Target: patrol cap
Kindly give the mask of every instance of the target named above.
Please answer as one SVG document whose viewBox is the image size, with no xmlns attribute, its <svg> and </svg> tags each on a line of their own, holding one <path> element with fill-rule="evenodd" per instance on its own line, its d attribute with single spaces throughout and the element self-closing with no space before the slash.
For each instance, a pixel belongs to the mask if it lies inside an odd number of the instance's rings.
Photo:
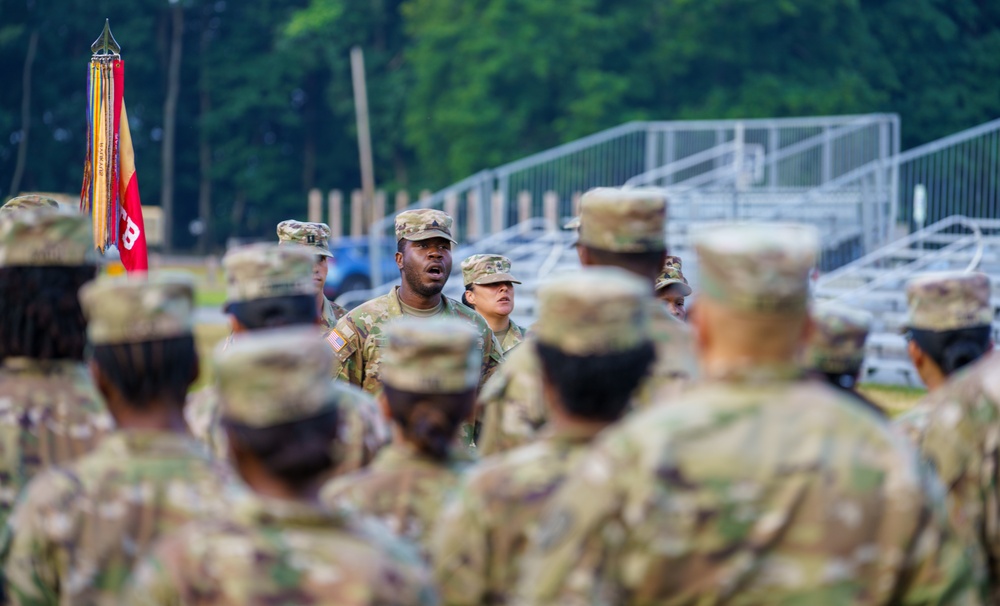
<svg viewBox="0 0 1000 606">
<path fill-rule="evenodd" d="M 222 263 L 225 272 L 227 285 L 227 302 L 233 303 L 281 296 L 304 295 L 317 295 L 317 288 L 313 279 L 313 268 L 316 254 L 312 248 L 296 245 L 280 245 L 272 243 L 256 243 L 230 249 L 223 258 Z"/>
<path fill-rule="evenodd" d="M 95 264 L 97 260 L 90 217 L 68 209 L 41 207 L 25 208 L 9 214 L 0 223 L 0 266 L 8 267 L 19 266 L 77 266 Z"/>
<path fill-rule="evenodd" d="M 6 202 L 3 206 L 0 206 L 0 214 L 3 214 L 39 208 L 44 208 L 57 209 L 61 207 L 56 200 L 52 198 L 35 194 L 30 194 L 12 198 Z"/>
<path fill-rule="evenodd" d="M 480 285 L 492 284 L 502 282 L 510 282 L 520 284 L 521 282 L 511 275 L 511 262 L 509 258 L 500 255 L 490 254 L 477 254 L 469 257 L 462 262 L 463 282 L 466 287 L 471 284 Z"/>
<path fill-rule="evenodd" d="M 610 267 L 585 267 L 580 270 L 557 277 L 539 288 L 537 295 L 538 307 L 538 319 L 532 330 L 538 341 L 571 355 L 598 355 L 630 350 L 650 339 L 650 307 L 654 302 L 650 299 L 648 283 L 621 269 Z"/>
<path fill-rule="evenodd" d="M 675 284 L 679 285 L 679 291 L 682 296 L 688 296 L 693 292 L 682 272 L 682 264 L 680 256 L 666 256 L 665 264 L 662 273 L 658 277 L 655 284 L 655 290 L 659 291 Z"/>
<path fill-rule="evenodd" d="M 979 272 L 961 272 L 953 271 L 928 273 L 914 277 L 907 283 L 908 316 L 906 328 L 934 331 L 946 331 L 991 324 L 993 320 L 993 312 L 990 303 L 990 283 L 987 275 Z"/>
<path fill-rule="evenodd" d="M 84 285 L 80 291 L 80 302 L 88 322 L 87 332 L 91 344 L 100 345 L 148 342 L 190 335 L 193 331 L 194 286 L 190 277 L 174 273 L 160 273 L 114 277 L 102 276 Z"/>
<path fill-rule="evenodd" d="M 829 374 L 843 374 L 856 373 L 863 364 L 865 343 L 872 325 L 872 315 L 866 311 L 835 302 L 828 301 L 817 304 L 812 311 L 814 330 L 806 351 L 805 359 L 807 367 Z"/>
<path fill-rule="evenodd" d="M 441 237 L 455 243 L 451 232 L 453 221 L 449 215 L 441 210 L 431 209 L 414 209 L 403 211 L 395 216 L 395 230 L 397 242 L 403 239 L 415 241 Z"/>
<path fill-rule="evenodd" d="M 279 223 L 277 227 L 277 233 L 280 244 L 296 244 L 311 247 L 313 253 L 324 256 L 333 257 L 329 249 L 329 242 L 331 235 L 331 231 L 328 225 L 324 223 L 302 222 L 294 220 L 286 220 Z"/>
<path fill-rule="evenodd" d="M 473 389 L 479 384 L 482 360 L 482 347 L 481 336 L 465 321 L 454 318 L 436 318 L 432 319 L 402 318 L 388 325 L 385 333 L 386 341 L 382 351 L 381 378 L 384 384 L 401 391 L 429 394 L 459 393 Z"/>
<path fill-rule="evenodd" d="M 263 330 L 240 334 L 229 343 L 217 346 L 214 353 L 215 378 L 220 393 L 222 418 L 250 427 L 267 427 L 316 417 L 335 408 L 337 403 L 337 392 L 329 374 L 334 354 L 324 340 L 322 331 L 315 327 L 296 327 Z"/>
<path fill-rule="evenodd" d="M 739 224 L 716 224 L 693 229 L 691 235 L 694 247 L 698 255 L 700 297 L 704 296 L 728 307 L 758 313 L 806 313 L 809 299 L 809 275 L 816 262 L 819 245 L 818 231 L 810 225 L 786 223 L 743 223 Z"/>
<path fill-rule="evenodd" d="M 614 252 L 653 252 L 665 250 L 666 198 L 660 191 L 648 189 L 595 188 L 582 195 L 580 202 L 580 216 L 566 224 L 566 228 L 579 228 L 578 243 L 592 248 Z"/>
</svg>

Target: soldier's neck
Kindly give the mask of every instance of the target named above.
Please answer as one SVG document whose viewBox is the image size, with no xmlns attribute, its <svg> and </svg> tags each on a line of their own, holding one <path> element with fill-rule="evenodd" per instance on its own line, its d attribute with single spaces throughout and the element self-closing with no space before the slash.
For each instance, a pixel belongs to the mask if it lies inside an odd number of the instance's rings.
<svg viewBox="0 0 1000 606">
<path fill-rule="evenodd" d="M 398 288 L 398 296 L 401 303 L 409 307 L 419 310 L 433 310 L 441 306 L 443 302 L 443 296 L 440 292 L 432 296 L 425 296 L 411 290 L 405 283 Z"/>
<path fill-rule="evenodd" d="M 141 408 L 123 403 L 113 404 L 109 403 L 109 411 L 115 419 L 116 428 L 126 430 L 151 430 L 189 434 L 189 427 L 183 415 L 182 403 L 168 403 L 160 401 L 146 402 Z"/>
<path fill-rule="evenodd" d="M 493 332 L 498 335 L 507 331 L 510 326 L 509 316 L 503 315 L 496 315 L 483 313 L 482 316 L 487 322 Z"/>
</svg>

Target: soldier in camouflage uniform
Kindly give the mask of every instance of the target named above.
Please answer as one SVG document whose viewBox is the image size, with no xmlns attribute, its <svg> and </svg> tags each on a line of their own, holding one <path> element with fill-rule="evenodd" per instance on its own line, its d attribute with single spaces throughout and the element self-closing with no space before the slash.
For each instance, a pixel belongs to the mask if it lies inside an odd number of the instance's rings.
<svg viewBox="0 0 1000 606">
<path fill-rule="evenodd" d="M 514 284 L 522 284 L 511 275 L 511 261 L 506 257 L 500 255 L 478 254 L 469 257 L 462 262 L 463 281 L 466 289 L 462 301 L 468 306 L 476 310 L 487 322 L 499 341 L 502 352 L 505 356 L 516 346 L 522 342 L 527 331 L 512 321 L 509 316 L 514 310 Z"/>
<path fill-rule="evenodd" d="M 76 292 L 81 285 L 94 277 L 96 271 L 90 218 L 76 213 L 45 208 L 7 213 L 0 223 L 0 421 L 0 529 L 4 525 L 23 486 L 43 469 L 68 462 L 90 451 L 113 424 L 85 366 L 86 325 Z"/>
<path fill-rule="evenodd" d="M 234 454 L 234 466 L 249 489 L 237 496 L 225 519 L 195 522 L 160 541 L 145 560 L 138 565 L 124 603 L 158 605 L 191 604 L 239 606 L 245 604 L 378 605 L 382 604 L 421 605 L 437 604 L 429 573 L 416 548 L 397 539 L 385 528 L 344 510 L 324 510 L 316 494 L 325 475 L 334 468 L 335 456 L 327 446 L 336 435 L 342 391 L 333 388 L 328 374 L 333 355 L 318 328 L 301 327 L 259 331 L 237 338 L 228 349 L 216 349 L 216 379 L 222 403 L 222 417 Z"/>
<path fill-rule="evenodd" d="M 159 536 L 166 535 L 188 521 L 220 509 L 223 478 L 212 465 L 207 450 L 187 433 L 182 411 L 185 393 L 198 374 L 198 361 L 192 332 L 193 290 L 190 281 L 164 277 L 144 279 L 100 278 L 81 289 L 80 299 L 88 319 L 87 335 L 93 347 L 91 367 L 97 384 L 119 429 L 103 439 L 93 452 L 68 465 L 51 468 L 32 479 L 12 515 L 3 542 L 4 572 L 9 598 L 16 604 L 115 604 L 135 561 Z"/>
<path fill-rule="evenodd" d="M 579 227 L 578 253 L 583 266 L 615 266 L 638 275 L 649 282 L 651 298 L 656 278 L 661 272 L 666 255 L 665 239 L 666 201 L 660 194 L 646 190 L 624 190 L 600 188 L 585 193 L 581 200 L 579 220 L 568 225 Z M 518 347 L 481 393 L 477 408 L 477 418 L 481 420 L 481 432 L 476 444 L 482 455 L 500 452 L 531 441 L 546 422 L 548 414 L 542 400 L 541 372 L 533 347 Z M 634 407 L 644 408 L 654 401 L 664 401 L 681 390 L 696 372 L 689 327 L 670 314 L 665 306 L 659 305 L 653 310 L 652 333 L 657 349 L 657 363 L 634 397 Z"/>
<path fill-rule="evenodd" d="M 650 338 L 649 284 L 618 268 L 584 268 L 580 271 L 554 280 L 538 290 L 539 317 L 532 345 L 537 349 L 551 419 L 537 441 L 483 461 L 467 475 L 455 497 L 437 521 L 432 544 L 432 560 L 444 603 L 451 605 L 505 604 L 516 584 L 518 567 L 527 538 L 536 533 L 539 513 L 597 434 L 620 417 L 628 406 L 630 395 L 651 367 L 656 354 Z"/>
<path fill-rule="evenodd" d="M 877 416 L 826 384 L 802 379 L 799 356 L 808 334 L 809 275 L 818 249 L 818 234 L 809 226 L 775 224 L 714 226 L 691 235 L 698 258 L 700 295 L 692 314 L 703 380 L 669 405 L 638 412 L 606 431 L 573 470 L 544 513 L 524 557 L 518 591 L 523 604 L 738 604 L 742 606 L 785 604 L 981 604 L 982 562 L 947 522 L 941 486 L 904 442 Z"/>
<path fill-rule="evenodd" d="M 387 294 L 368 301 L 348 313 L 326 337 L 339 360 L 335 367 L 341 379 L 357 386 L 375 396 L 381 391 L 380 370 L 385 327 L 392 320 L 405 316 L 421 318 L 438 317 L 455 317 L 469 322 L 480 333 L 482 356 L 480 386 L 490 377 L 503 360 L 502 348 L 484 319 L 466 306 L 440 294 L 452 271 L 451 247 L 454 242 L 451 234 L 452 218 L 442 211 L 431 209 L 419 209 L 400 212 L 394 221 L 397 244 L 396 260 L 403 282 Z"/>
<path fill-rule="evenodd" d="M 466 322 L 457 318 L 423 319 L 403 318 L 390 323 L 386 328 L 381 375 L 383 390 L 379 397 L 383 409 L 395 426 L 393 443 L 381 451 L 371 465 L 362 471 L 335 479 L 323 489 L 322 500 L 330 506 L 348 505 L 382 520 L 396 533 L 422 544 L 426 542 L 430 528 L 448 494 L 467 465 L 453 454 L 452 446 L 460 425 L 471 416 L 481 367 L 480 334 Z"/>
<path fill-rule="evenodd" d="M 804 356 L 804 367 L 818 378 L 854 397 L 865 406 L 881 414 L 885 414 L 881 408 L 856 390 L 863 366 L 866 342 L 872 322 L 872 315 L 866 311 L 831 301 L 818 303 L 811 312 L 814 329 Z"/>
<path fill-rule="evenodd" d="M 313 267 L 313 278 L 318 290 L 317 299 L 321 323 L 328 330 L 334 328 L 339 320 L 347 314 L 346 310 L 341 306 L 328 300 L 324 294 L 324 287 L 329 269 L 326 259 L 334 257 L 329 248 L 331 233 L 329 226 L 324 223 L 301 222 L 293 220 L 286 220 L 278 224 L 277 233 L 280 244 L 297 244 L 315 249 L 316 258 Z"/>
<path fill-rule="evenodd" d="M 227 311 L 230 315 L 236 341 L 244 334 L 259 329 L 315 323 L 317 311 L 312 303 L 316 286 L 312 277 L 315 256 L 311 249 L 301 246 L 261 243 L 231 249 L 222 260 L 227 282 Z M 336 472 L 342 474 L 356 470 L 370 462 L 377 451 L 390 440 L 390 431 L 372 397 L 353 386 L 337 381 L 337 388 L 340 392 L 341 434 L 337 447 L 342 450 Z M 194 435 L 205 441 L 220 460 L 228 457 L 225 436 L 220 424 L 218 389 L 211 385 L 189 395 L 185 415 Z"/>
<path fill-rule="evenodd" d="M 0 207 L 0 216 L 25 210 L 29 210 L 41 208 L 56 209 L 61 208 L 56 200 L 45 196 L 35 195 L 25 195 L 12 198 Z"/>
<path fill-rule="evenodd" d="M 680 320 L 686 321 L 687 315 L 685 304 L 685 298 L 690 296 L 693 292 L 682 272 L 682 262 L 679 256 L 668 255 L 664 264 L 663 271 L 656 280 L 655 289 L 658 298 L 666 304 L 671 315 Z"/>
</svg>

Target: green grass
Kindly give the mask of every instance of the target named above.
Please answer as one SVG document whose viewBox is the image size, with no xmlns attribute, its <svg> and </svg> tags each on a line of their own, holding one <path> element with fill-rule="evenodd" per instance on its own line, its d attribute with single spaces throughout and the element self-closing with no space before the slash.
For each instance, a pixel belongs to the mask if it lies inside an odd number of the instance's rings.
<svg viewBox="0 0 1000 606">
<path fill-rule="evenodd" d="M 926 389 L 911 387 L 890 385 L 870 384 L 866 383 L 859 386 L 859 391 L 864 395 L 887 411 L 890 417 L 894 417 L 908 410 L 927 394 Z"/>
</svg>

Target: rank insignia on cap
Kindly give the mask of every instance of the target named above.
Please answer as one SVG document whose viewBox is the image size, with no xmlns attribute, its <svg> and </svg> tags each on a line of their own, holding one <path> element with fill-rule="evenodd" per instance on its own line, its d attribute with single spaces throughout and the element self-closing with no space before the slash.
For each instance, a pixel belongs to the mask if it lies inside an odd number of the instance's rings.
<svg viewBox="0 0 1000 606">
<path fill-rule="evenodd" d="M 328 333 L 325 340 L 328 342 L 335 352 L 339 352 L 347 344 L 345 339 L 335 328 Z"/>
<path fill-rule="evenodd" d="M 438 222 L 435 220 L 434 220 L 431 225 L 431 227 L 437 228 L 440 227 Z"/>
<path fill-rule="evenodd" d="M 316 242 L 316 238 L 314 234 L 311 234 L 307 235 L 307 241 L 309 244 L 313 244 Z"/>
</svg>

